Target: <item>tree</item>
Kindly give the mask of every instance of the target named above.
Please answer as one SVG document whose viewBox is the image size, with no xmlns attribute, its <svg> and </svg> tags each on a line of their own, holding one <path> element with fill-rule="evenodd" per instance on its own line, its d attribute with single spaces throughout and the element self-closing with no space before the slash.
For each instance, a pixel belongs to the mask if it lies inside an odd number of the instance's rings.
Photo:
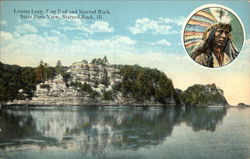
<svg viewBox="0 0 250 159">
<path fill-rule="evenodd" d="M 63 67 L 60 60 L 58 60 L 56 65 L 55 70 L 56 74 L 63 74 Z"/>
<path fill-rule="evenodd" d="M 45 66 L 43 61 L 41 60 L 39 65 L 35 70 L 35 79 L 36 83 L 40 83 L 45 81 Z"/>
<path fill-rule="evenodd" d="M 141 102 L 153 99 L 158 102 L 163 103 L 161 104 L 166 104 L 170 98 L 178 98 L 175 91 L 172 81 L 166 77 L 165 73 L 164 73 L 156 69 L 144 68 L 137 65 L 130 66 L 128 65 L 123 66 L 121 65 L 115 66 L 120 69 L 120 75 L 123 76 L 123 80 L 122 80 L 121 84 L 114 86 L 116 92 L 117 90 L 122 92 L 124 97 L 132 97 Z"/>
<path fill-rule="evenodd" d="M 58 59 L 56 66 L 57 67 L 62 67 L 61 61 L 59 60 Z"/>
<path fill-rule="evenodd" d="M 17 98 L 19 93 L 18 90 L 22 88 L 21 75 L 21 67 L 20 67 L 16 65 L 7 65 L 0 63 L 0 75 L 1 73 L 0 80 L 0 101 L 9 101 L 13 100 Z"/>
<path fill-rule="evenodd" d="M 30 99 L 33 95 L 33 91 L 34 91 L 36 86 L 35 81 L 35 69 L 30 67 L 23 67 L 25 68 L 21 68 L 21 74 L 22 89 L 23 89 L 25 94 L 27 94 Z"/>
<path fill-rule="evenodd" d="M 66 83 L 70 80 L 71 76 L 69 73 L 63 73 L 63 81 Z"/>
</svg>

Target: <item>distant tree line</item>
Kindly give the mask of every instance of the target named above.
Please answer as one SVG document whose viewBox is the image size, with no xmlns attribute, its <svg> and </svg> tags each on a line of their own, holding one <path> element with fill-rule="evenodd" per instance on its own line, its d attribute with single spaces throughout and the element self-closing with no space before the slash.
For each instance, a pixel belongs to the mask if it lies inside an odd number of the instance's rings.
<svg viewBox="0 0 250 159">
<path fill-rule="evenodd" d="M 26 98 L 30 99 L 34 94 L 35 88 L 36 90 L 36 85 L 45 81 L 49 79 L 53 79 L 57 73 L 63 73 L 66 68 L 62 66 L 60 61 L 58 61 L 56 67 L 51 67 L 46 63 L 40 60 L 40 64 L 36 67 L 21 67 L 16 65 L 12 65 L 4 64 L 1 61 L 0 64 L 0 101 L 3 102 L 7 101 L 11 101 L 15 99 L 26 99 Z"/>
</svg>

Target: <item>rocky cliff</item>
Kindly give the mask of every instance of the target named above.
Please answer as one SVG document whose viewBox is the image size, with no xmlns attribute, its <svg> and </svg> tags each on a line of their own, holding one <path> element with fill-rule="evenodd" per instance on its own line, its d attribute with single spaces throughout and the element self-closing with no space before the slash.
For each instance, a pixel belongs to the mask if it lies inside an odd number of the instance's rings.
<svg viewBox="0 0 250 159">
<path fill-rule="evenodd" d="M 10 87 L 14 89 L 10 91 L 3 91 L 8 89 L 0 89 L 0 99 L 5 99 L 2 101 L 8 101 L 7 104 L 48 105 L 156 105 L 163 106 L 161 105 L 182 106 L 180 105 L 190 106 L 227 105 L 228 104 L 223 94 L 223 91 L 215 86 L 215 84 L 209 85 L 193 85 L 183 92 L 179 89 L 175 89 L 173 85 L 172 80 L 167 77 L 165 73 L 155 69 L 147 68 L 136 65 L 110 65 L 106 57 L 102 59 L 95 59 L 90 62 L 84 60 L 80 62 L 75 62 L 69 67 L 58 65 L 55 67 L 51 67 L 41 64 L 36 68 L 23 68 L 16 66 L 2 65 L 5 71 L 3 74 L 4 79 L 13 76 L 15 77 L 8 82 L 7 80 L 1 80 L 6 82 L 2 86 L 0 82 L 0 87 L 4 86 L 4 88 L 14 83 L 16 87 Z M 11 96 L 6 96 L 6 94 L 10 94 Z M 13 74 L 13 67 L 15 68 Z"/>
<path fill-rule="evenodd" d="M 101 59 L 95 59 L 89 64 L 85 59 L 81 62 L 76 62 L 72 64 L 69 68 L 63 75 L 59 74 L 54 79 L 48 80 L 44 82 L 37 85 L 36 87 L 35 96 L 31 99 L 33 100 L 25 101 L 29 104 L 42 105 L 88 105 L 105 104 L 114 105 L 118 102 L 113 100 L 112 101 L 102 100 L 103 92 L 110 91 L 114 85 L 122 80 L 122 77 L 118 74 L 119 70 L 115 68 L 111 67 L 106 58 Z"/>
<path fill-rule="evenodd" d="M 90 62 L 85 60 L 73 63 L 68 69 L 58 74 L 54 77 L 37 84 L 34 92 L 34 96 L 29 100 L 15 100 L 14 102 L 10 102 L 7 104 L 17 104 L 40 105 L 174 105 L 178 104 L 176 97 L 177 97 L 172 81 L 162 72 L 155 69 L 144 68 L 136 65 L 134 66 L 111 66 L 105 56 L 103 59 L 95 59 Z"/>
</svg>

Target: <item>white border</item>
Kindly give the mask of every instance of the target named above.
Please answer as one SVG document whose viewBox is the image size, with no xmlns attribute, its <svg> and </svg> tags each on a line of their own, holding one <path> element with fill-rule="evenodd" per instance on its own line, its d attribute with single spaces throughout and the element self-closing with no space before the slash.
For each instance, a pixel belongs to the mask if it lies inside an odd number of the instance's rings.
<svg viewBox="0 0 250 159">
<path fill-rule="evenodd" d="M 229 63 L 220 67 L 207 67 L 197 63 L 197 62 L 194 61 L 189 54 L 186 49 L 184 42 L 184 34 L 185 28 L 188 22 L 195 13 L 203 9 L 208 8 L 219 7 L 224 9 L 232 13 L 239 21 L 243 30 L 243 43 L 241 49 L 240 48 L 239 53 L 237 57 L 239 56 L 244 47 L 245 43 L 245 31 L 243 23 L 240 18 L 237 14 L 236 12 L 229 8 L 223 5 L 215 4 L 206 4 L 204 5 L 203 5 L 199 7 L 192 11 L 186 19 L 183 26 L 181 34 L 181 38 L 183 49 L 184 49 L 186 53 L 193 62 L 203 68 L 210 69 L 221 69 L 226 67 L 235 61 L 237 59 L 235 59 Z"/>
</svg>

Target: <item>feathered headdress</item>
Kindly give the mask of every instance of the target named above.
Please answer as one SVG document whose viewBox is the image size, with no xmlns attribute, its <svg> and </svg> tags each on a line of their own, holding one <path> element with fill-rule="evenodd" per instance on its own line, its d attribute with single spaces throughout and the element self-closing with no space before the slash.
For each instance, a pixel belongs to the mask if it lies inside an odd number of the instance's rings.
<svg viewBox="0 0 250 159">
<path fill-rule="evenodd" d="M 191 48 L 198 45 L 205 37 L 206 39 L 206 33 L 210 30 L 215 27 L 217 27 L 220 25 L 230 25 L 226 27 L 230 27 L 230 32 L 231 30 L 231 25 L 230 24 L 231 18 L 226 10 L 221 8 L 217 8 L 213 7 L 215 8 L 206 8 L 195 13 L 190 19 L 187 23 L 187 24 L 184 31 L 184 43 L 186 48 Z"/>
</svg>

